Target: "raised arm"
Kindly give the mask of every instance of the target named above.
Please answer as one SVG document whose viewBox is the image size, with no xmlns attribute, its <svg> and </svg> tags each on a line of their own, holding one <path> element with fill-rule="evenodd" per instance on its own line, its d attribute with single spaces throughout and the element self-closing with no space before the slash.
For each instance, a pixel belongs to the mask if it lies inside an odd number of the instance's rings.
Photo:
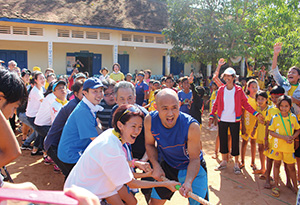
<svg viewBox="0 0 300 205">
<path fill-rule="evenodd" d="M 274 51 L 272 65 L 272 69 L 275 69 L 277 66 L 277 59 L 282 48 L 282 43 L 275 43 L 274 47 Z"/>
<path fill-rule="evenodd" d="M 213 75 L 213 80 L 217 85 L 219 87 L 223 85 L 222 81 L 220 80 L 218 76 L 219 76 L 219 72 L 222 65 L 226 64 L 225 60 L 226 59 L 222 58 L 218 61 L 218 65 L 216 70 Z"/>
<path fill-rule="evenodd" d="M 157 149 L 155 146 L 155 140 L 151 132 L 151 116 L 148 114 L 145 118 L 144 122 L 145 132 L 145 142 L 146 152 L 150 161 L 152 164 L 153 168 L 152 177 L 158 181 L 162 181 L 161 176 L 165 176 L 165 174 L 160 165 L 158 161 L 158 156 Z"/>
</svg>

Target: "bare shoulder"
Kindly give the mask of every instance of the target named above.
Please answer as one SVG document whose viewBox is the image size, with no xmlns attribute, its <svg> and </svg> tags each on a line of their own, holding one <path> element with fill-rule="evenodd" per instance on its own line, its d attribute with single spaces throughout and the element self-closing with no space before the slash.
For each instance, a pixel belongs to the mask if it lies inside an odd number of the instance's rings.
<svg viewBox="0 0 300 205">
<path fill-rule="evenodd" d="M 200 125 L 198 123 L 194 122 L 190 124 L 188 133 L 188 137 L 189 139 L 192 138 L 196 138 L 197 136 L 197 139 L 199 135 L 200 137 L 200 130 L 201 132 L 200 127 Z"/>
<path fill-rule="evenodd" d="M 144 126 L 146 127 L 151 126 L 151 115 L 149 114 L 147 114 L 144 120 Z"/>
</svg>

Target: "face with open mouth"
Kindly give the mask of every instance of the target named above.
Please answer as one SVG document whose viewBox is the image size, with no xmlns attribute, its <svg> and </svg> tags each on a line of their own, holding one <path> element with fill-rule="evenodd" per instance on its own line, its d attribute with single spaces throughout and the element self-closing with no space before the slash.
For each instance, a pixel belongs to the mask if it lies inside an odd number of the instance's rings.
<svg viewBox="0 0 300 205">
<path fill-rule="evenodd" d="M 177 119 L 179 115 L 179 101 L 176 93 L 173 90 L 174 94 L 170 93 L 163 95 L 159 96 L 159 99 L 157 99 L 157 110 L 159 114 L 159 116 L 164 127 L 169 128 L 170 128 L 174 127 L 177 121 Z"/>
<path fill-rule="evenodd" d="M 297 70 L 292 68 L 292 69 L 289 70 L 287 75 L 288 81 L 292 84 L 297 84 L 300 77 L 300 76 Z"/>
<path fill-rule="evenodd" d="M 124 124 L 121 123 L 123 122 L 118 121 L 117 124 L 121 134 L 122 143 L 126 143 L 125 142 L 132 144 L 134 143 L 137 137 L 140 133 L 142 129 L 143 120 L 142 119 L 140 116 L 133 116 Z"/>
</svg>

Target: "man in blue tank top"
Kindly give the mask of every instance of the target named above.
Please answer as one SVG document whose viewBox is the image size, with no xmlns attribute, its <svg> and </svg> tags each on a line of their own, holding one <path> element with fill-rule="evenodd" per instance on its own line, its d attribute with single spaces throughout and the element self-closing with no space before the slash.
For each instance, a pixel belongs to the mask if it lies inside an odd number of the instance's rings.
<svg viewBox="0 0 300 205">
<path fill-rule="evenodd" d="M 145 119 L 145 136 L 146 150 L 149 158 L 153 166 L 153 170 L 152 177 L 161 182 L 164 175 L 166 178 L 179 181 L 182 185 L 179 191 L 182 196 L 187 197 L 187 193 L 191 191 L 203 198 L 208 199 L 208 187 L 206 165 L 201 150 L 202 148 L 200 138 L 200 128 L 199 124 L 195 119 L 188 115 L 179 111 L 180 106 L 178 96 L 172 89 L 166 88 L 159 92 L 156 96 L 156 107 L 157 111 L 152 112 L 147 115 Z M 163 204 L 172 197 L 173 192 L 166 188 L 153 188 L 151 196 L 151 204 Z M 190 204 L 201 204 L 192 199 L 188 199 Z M 158 151 L 160 154 L 162 159 L 158 160 Z M 154 146 L 156 142 L 158 146 Z"/>
</svg>

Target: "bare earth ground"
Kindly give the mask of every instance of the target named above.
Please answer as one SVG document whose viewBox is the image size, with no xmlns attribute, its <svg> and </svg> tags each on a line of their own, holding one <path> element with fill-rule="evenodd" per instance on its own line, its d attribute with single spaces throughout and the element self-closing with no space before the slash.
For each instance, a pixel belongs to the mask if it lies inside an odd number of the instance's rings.
<svg viewBox="0 0 300 205">
<path fill-rule="evenodd" d="M 215 140 L 217 132 L 212 132 L 207 129 L 207 112 L 203 118 L 204 120 L 201 137 L 205 154 L 205 159 L 207 164 L 208 174 L 208 181 L 210 202 L 213 204 L 267 204 L 295 204 L 296 198 L 295 194 L 281 183 L 280 193 L 280 197 L 276 198 L 271 195 L 271 191 L 263 188 L 265 181 L 259 179 L 257 175 L 252 174 L 252 170 L 250 166 L 250 150 L 247 148 L 246 165 L 242 171 L 242 175 L 235 175 L 233 172 L 233 162 L 229 163 L 227 170 L 218 171 L 214 171 L 214 168 L 218 165 L 218 161 L 212 158 L 215 146 Z M 16 183 L 20 182 L 31 181 L 41 190 L 62 190 L 64 178 L 62 174 L 54 173 L 53 166 L 43 164 L 43 159 L 39 156 L 30 156 L 30 151 L 25 150 L 18 158 L 7 166 L 7 168 L 13 179 Z M 168 205 L 188 204 L 188 201 L 177 192 L 173 197 L 172 200 L 167 202 Z M 146 204 L 146 203 L 141 193 L 136 195 L 140 205 Z M 280 175 L 284 184 L 286 181 L 283 166 L 281 166 L 281 171 Z M 256 159 L 256 163 L 259 169 L 260 165 L 257 153 Z M 19 142 L 21 139 L 20 135 L 18 135 Z"/>
</svg>

